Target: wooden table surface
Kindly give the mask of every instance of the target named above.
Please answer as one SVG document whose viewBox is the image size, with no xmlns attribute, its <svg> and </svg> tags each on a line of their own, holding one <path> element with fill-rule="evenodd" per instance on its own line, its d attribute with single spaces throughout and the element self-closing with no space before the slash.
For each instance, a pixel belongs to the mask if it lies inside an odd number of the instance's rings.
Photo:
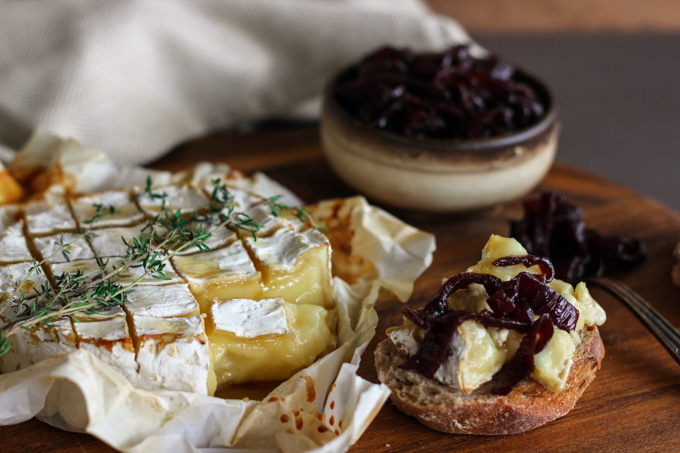
<svg viewBox="0 0 680 453">
<path fill-rule="evenodd" d="M 569 415 L 546 426 L 521 435 L 494 437 L 448 435 L 430 430 L 399 412 L 389 401 L 351 452 L 395 451 L 520 452 L 545 451 L 680 451 L 680 369 L 649 332 L 617 301 L 597 289 L 592 289 L 593 294 L 607 312 L 609 321 L 600 329 L 607 352 L 598 376 Z M 648 241 L 648 260 L 636 270 L 610 275 L 624 281 L 643 296 L 676 326 L 680 326 L 680 289 L 670 284 L 673 245 L 680 239 L 680 215 L 651 200 L 577 169 L 556 163 L 538 189 L 559 189 L 583 209 L 587 225 L 603 233 L 634 235 Z M 327 198 L 354 195 L 354 191 L 339 181 L 324 161 L 315 128 L 298 128 L 260 131 L 249 135 L 216 134 L 179 147 L 152 167 L 179 171 L 199 160 L 223 161 L 245 171 L 263 170 L 309 202 Z M 408 222 L 436 235 L 438 248 L 432 265 L 418 280 L 410 302 L 414 307 L 423 304 L 438 287 L 442 278 L 460 272 L 478 259 L 481 248 L 491 233 L 507 234 L 507 219 L 520 216 L 519 201 L 490 210 L 466 215 L 431 215 L 389 210 Z M 107 452 L 113 450 L 90 436 L 63 432 L 34 420 L 0 429 L 0 449 L 4 452 Z M 375 337 L 362 359 L 360 375 L 377 383 L 373 360 L 373 348 L 383 339 L 385 327 L 400 323 L 400 303 L 379 304 L 380 323 Z"/>
</svg>

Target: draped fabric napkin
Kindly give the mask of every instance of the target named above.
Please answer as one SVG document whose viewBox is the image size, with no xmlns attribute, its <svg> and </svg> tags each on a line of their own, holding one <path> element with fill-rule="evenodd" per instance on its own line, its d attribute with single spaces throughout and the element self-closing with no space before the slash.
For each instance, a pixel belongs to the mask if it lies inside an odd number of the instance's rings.
<svg viewBox="0 0 680 453">
<path fill-rule="evenodd" d="M 36 129 L 43 129 L 106 150 L 117 164 L 141 164 L 154 160 L 180 142 L 207 132 L 289 112 L 301 103 L 317 97 L 325 82 L 334 72 L 380 45 L 408 46 L 420 50 L 436 50 L 470 40 L 461 27 L 452 20 L 435 15 L 416 0 L 126 0 L 105 3 L 98 0 L 25 1 L 0 1 L 0 145 L 17 150 Z"/>
</svg>

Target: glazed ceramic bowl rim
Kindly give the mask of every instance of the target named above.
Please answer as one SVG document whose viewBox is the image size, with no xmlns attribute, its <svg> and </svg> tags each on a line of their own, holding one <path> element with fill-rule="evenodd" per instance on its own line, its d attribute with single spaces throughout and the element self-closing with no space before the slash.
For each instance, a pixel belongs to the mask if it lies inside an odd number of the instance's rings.
<svg viewBox="0 0 680 453">
<path fill-rule="evenodd" d="M 385 142 L 398 146 L 425 149 L 436 154 L 463 153 L 471 153 L 478 154 L 487 152 L 491 153 L 511 147 L 520 145 L 540 135 L 556 123 L 558 111 L 553 93 L 546 83 L 531 73 L 523 69 L 517 68 L 514 73 L 519 76 L 518 79 L 526 82 L 536 91 L 546 110 L 544 116 L 537 122 L 525 128 L 492 137 L 477 139 L 444 139 L 408 137 L 379 129 L 368 129 L 366 125 L 351 115 L 342 107 L 338 103 L 333 94 L 334 89 L 339 79 L 350 69 L 347 67 L 339 72 L 328 82 L 324 91 L 324 109 L 328 108 L 333 115 L 347 126 L 364 135 L 368 135 Z"/>
</svg>

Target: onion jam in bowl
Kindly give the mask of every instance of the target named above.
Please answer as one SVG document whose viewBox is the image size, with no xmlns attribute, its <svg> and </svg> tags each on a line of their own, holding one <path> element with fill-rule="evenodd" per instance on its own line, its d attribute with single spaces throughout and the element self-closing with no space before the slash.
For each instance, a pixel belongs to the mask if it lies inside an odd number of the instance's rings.
<svg viewBox="0 0 680 453">
<path fill-rule="evenodd" d="M 533 75 L 511 66 L 494 56 L 478 59 L 471 56 L 467 46 L 457 46 L 443 52 L 434 54 L 417 54 L 408 50 L 382 48 L 342 71 L 329 82 L 324 93 L 321 128 L 321 138 L 326 156 L 331 166 L 345 182 L 370 198 L 395 207 L 421 211 L 446 212 L 474 210 L 509 201 L 524 195 L 540 182 L 554 160 L 559 129 L 554 98 L 549 88 Z"/>
</svg>

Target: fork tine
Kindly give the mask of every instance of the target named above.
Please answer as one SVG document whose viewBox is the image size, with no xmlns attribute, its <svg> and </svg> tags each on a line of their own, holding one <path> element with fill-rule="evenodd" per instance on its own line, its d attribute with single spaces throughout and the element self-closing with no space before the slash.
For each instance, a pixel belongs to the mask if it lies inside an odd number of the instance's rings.
<svg viewBox="0 0 680 453">
<path fill-rule="evenodd" d="M 587 283 L 595 285 L 609 292 L 621 301 L 661 343 L 679 365 L 680 363 L 680 332 L 662 316 L 645 300 L 626 285 L 621 282 L 605 278 L 598 277 L 585 280 Z"/>
</svg>

